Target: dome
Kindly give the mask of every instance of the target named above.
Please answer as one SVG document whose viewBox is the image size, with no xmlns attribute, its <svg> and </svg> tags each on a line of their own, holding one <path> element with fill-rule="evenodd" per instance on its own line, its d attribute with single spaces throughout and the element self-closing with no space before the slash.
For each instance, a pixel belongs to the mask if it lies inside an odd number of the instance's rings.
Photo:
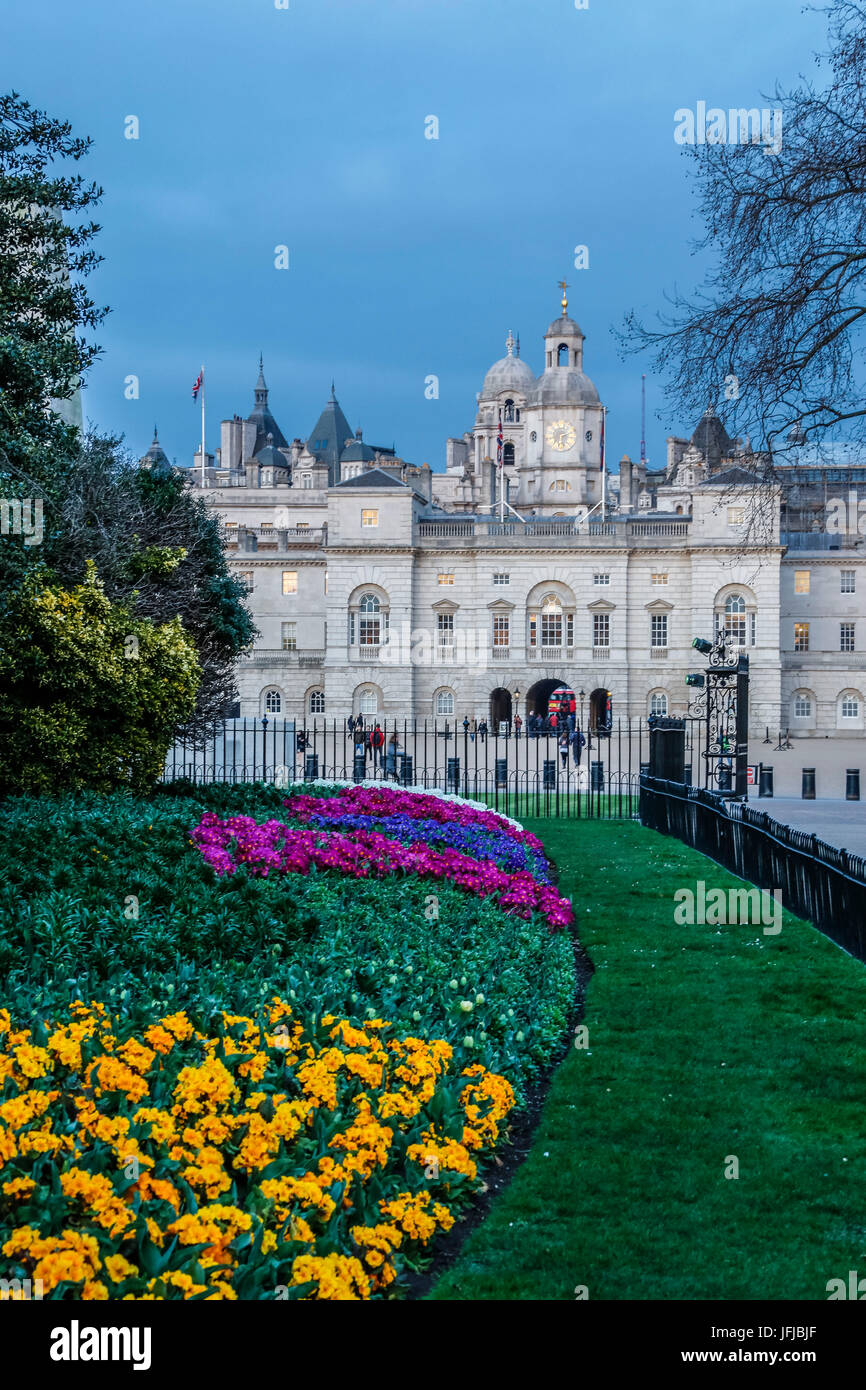
<svg viewBox="0 0 866 1390">
<path fill-rule="evenodd" d="M 519 357 L 519 345 L 510 333 L 506 342 L 507 355 L 495 362 L 486 374 L 480 395 L 481 400 L 489 399 L 507 391 L 527 395 L 533 390 L 535 383 L 535 375 L 530 366 Z"/>
<path fill-rule="evenodd" d="M 579 325 L 569 315 L 565 314 L 551 323 L 544 338 L 558 337 L 556 338 L 584 337 Z"/>
<path fill-rule="evenodd" d="M 262 468 L 275 468 L 288 469 L 290 466 L 285 456 L 273 443 L 273 437 L 269 434 L 267 444 L 254 455 L 255 462 Z"/>
<path fill-rule="evenodd" d="M 599 404 L 599 396 L 596 387 L 590 379 L 581 369 L 574 367 L 553 367 L 537 378 L 531 400 L 532 404 L 548 406 L 590 406 Z"/>
</svg>

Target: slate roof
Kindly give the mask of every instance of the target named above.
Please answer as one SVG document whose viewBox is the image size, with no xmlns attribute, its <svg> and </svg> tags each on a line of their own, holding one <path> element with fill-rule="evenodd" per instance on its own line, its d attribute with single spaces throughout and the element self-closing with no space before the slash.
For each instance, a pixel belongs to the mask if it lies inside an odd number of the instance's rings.
<svg viewBox="0 0 866 1390">
<path fill-rule="evenodd" d="M 170 462 L 158 440 L 157 426 L 155 424 L 153 441 L 140 461 L 141 466 L 153 469 L 170 469 Z"/>
<path fill-rule="evenodd" d="M 354 433 L 336 398 L 332 382 L 331 396 L 306 442 L 307 450 L 321 462 L 327 462 L 329 474 L 329 485 L 337 484 L 339 476 L 339 462 L 348 442 L 354 440 Z"/>
<path fill-rule="evenodd" d="M 734 466 L 710 477 L 703 482 L 702 486 L 713 485 L 741 485 L 758 486 L 760 481 L 756 474 L 738 466 Z"/>
<path fill-rule="evenodd" d="M 355 488 L 359 489 L 373 487 L 394 487 L 407 488 L 408 484 L 379 468 L 372 468 L 358 475 L 345 480 L 336 485 L 341 488 Z"/>
<path fill-rule="evenodd" d="M 720 418 L 712 407 L 709 407 L 700 420 L 689 442 L 701 451 L 711 469 L 718 467 L 722 457 L 729 457 L 735 449 L 735 441 L 729 437 Z"/>
<path fill-rule="evenodd" d="M 263 364 L 260 356 L 258 379 L 254 391 L 254 407 L 247 420 L 256 425 L 256 436 L 253 448 L 253 456 L 257 455 L 269 444 L 268 435 L 272 436 L 272 442 L 279 447 L 288 447 L 287 442 L 273 416 L 268 405 L 268 391 L 263 374 Z"/>
</svg>

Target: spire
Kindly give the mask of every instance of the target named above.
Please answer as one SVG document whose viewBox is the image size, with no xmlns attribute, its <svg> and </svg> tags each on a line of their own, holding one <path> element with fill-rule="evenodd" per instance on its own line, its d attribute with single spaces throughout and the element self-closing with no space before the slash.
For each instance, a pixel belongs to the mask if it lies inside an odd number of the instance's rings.
<svg viewBox="0 0 866 1390">
<path fill-rule="evenodd" d="M 156 422 L 154 428 L 154 434 L 152 444 L 158 444 L 158 432 Z"/>
<path fill-rule="evenodd" d="M 335 382 L 332 377 L 330 400 L 332 401 L 336 401 L 335 390 Z"/>
<path fill-rule="evenodd" d="M 509 357 L 514 356 L 515 340 L 510 329 L 508 335 L 506 342 L 507 354 Z"/>
<path fill-rule="evenodd" d="M 518 359 L 520 356 L 520 337 L 518 332 L 516 343 L 516 349 L 515 354 Z"/>
<path fill-rule="evenodd" d="M 255 402 L 255 406 L 267 406 L 268 392 L 263 373 L 263 358 L 260 352 L 259 365 L 259 373 L 254 392 Z"/>
</svg>

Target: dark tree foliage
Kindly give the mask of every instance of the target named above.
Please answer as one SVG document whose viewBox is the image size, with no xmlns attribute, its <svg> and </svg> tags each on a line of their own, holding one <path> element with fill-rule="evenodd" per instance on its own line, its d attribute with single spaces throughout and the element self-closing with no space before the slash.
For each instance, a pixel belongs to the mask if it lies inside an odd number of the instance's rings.
<svg viewBox="0 0 866 1390">
<path fill-rule="evenodd" d="M 798 442 L 818 442 L 829 435 L 866 438 L 866 397 L 863 390 L 864 321 L 866 317 L 866 0 L 832 0 L 828 7 L 829 51 L 816 59 L 823 78 L 820 87 L 803 77 L 792 91 L 776 90 L 769 102 L 784 113 L 781 146 L 777 154 L 760 142 L 702 145 L 690 149 L 705 232 L 696 249 L 710 253 L 713 267 L 696 295 L 670 295 L 671 310 L 651 329 L 629 314 L 621 340 L 628 351 L 651 350 L 656 368 L 669 378 L 667 394 L 685 417 L 722 400 L 730 432 L 750 436 L 755 449 L 784 450 L 791 432 Z"/>
</svg>

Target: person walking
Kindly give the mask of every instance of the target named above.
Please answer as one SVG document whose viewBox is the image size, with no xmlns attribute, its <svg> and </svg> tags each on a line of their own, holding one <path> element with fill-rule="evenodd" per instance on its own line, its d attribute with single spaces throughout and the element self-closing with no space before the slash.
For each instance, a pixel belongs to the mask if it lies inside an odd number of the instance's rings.
<svg viewBox="0 0 866 1390">
<path fill-rule="evenodd" d="M 486 743 L 486 740 L 488 732 L 488 725 L 486 719 L 483 719 L 478 726 L 478 730 L 481 743 Z"/>
<path fill-rule="evenodd" d="M 580 728 L 576 727 L 575 731 L 572 735 L 571 740 L 571 744 L 573 759 L 575 767 L 579 767 L 583 748 L 585 746 L 586 740 Z"/>
<path fill-rule="evenodd" d="M 378 722 L 377 722 L 370 736 L 370 743 L 372 751 L 374 771 L 378 766 L 382 756 L 382 749 L 385 742 L 385 736 Z"/>
<path fill-rule="evenodd" d="M 569 752 L 569 745 L 570 741 L 567 731 L 563 731 L 559 737 L 558 744 L 563 772 L 567 769 Z"/>
<path fill-rule="evenodd" d="M 523 723 L 522 717 L 518 714 L 514 717 L 514 723 L 515 739 L 519 739 L 521 735 L 521 731 Z"/>
<path fill-rule="evenodd" d="M 355 726 L 355 721 L 354 717 L 350 714 L 347 719 L 346 722 L 347 729 L 350 736 L 353 734 Z"/>
<path fill-rule="evenodd" d="M 478 728 L 478 724 L 476 719 L 473 719 L 471 723 L 470 730 L 470 739 L 474 744 Z"/>
</svg>

